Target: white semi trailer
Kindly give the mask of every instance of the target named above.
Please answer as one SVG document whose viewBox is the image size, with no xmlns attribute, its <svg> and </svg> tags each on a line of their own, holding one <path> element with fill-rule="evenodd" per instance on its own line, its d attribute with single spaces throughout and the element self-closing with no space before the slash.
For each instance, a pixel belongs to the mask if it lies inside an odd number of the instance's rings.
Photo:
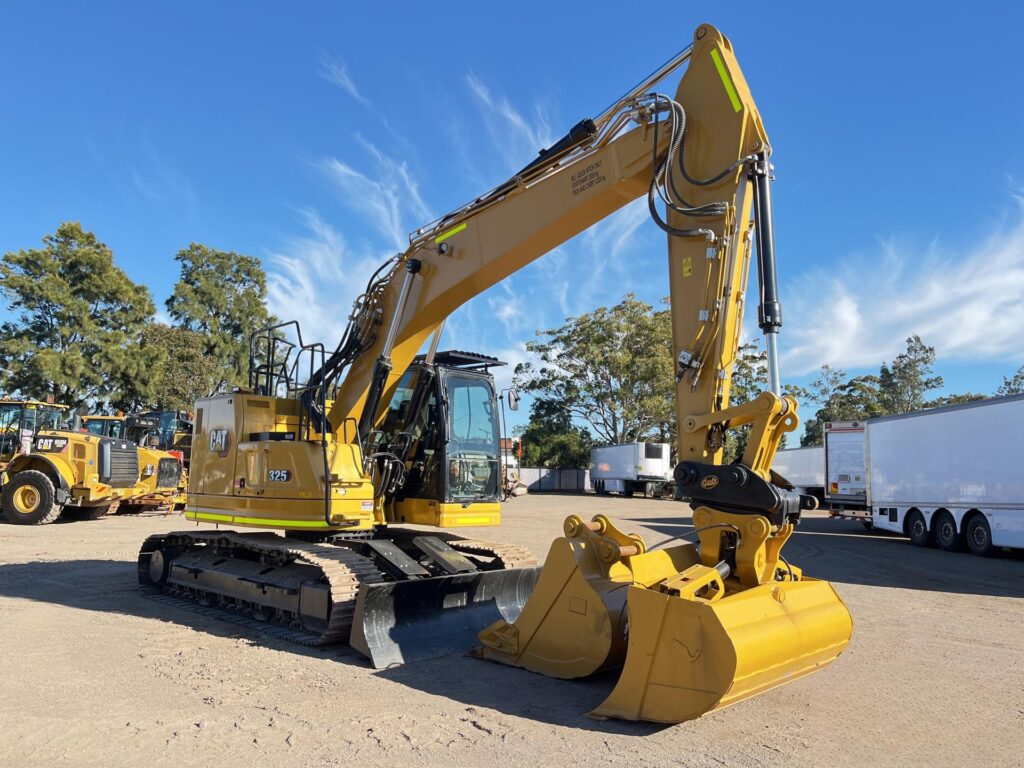
<svg viewBox="0 0 1024 768">
<path fill-rule="evenodd" d="M 826 423 L 824 430 L 824 458 L 825 464 L 824 503 L 832 517 L 861 520 L 867 528 L 871 528 L 871 518 L 868 508 L 867 490 L 868 480 L 866 448 L 866 421 L 836 421 Z"/>
<path fill-rule="evenodd" d="M 667 443 L 636 442 L 625 444 L 593 447 L 591 452 L 590 471 L 590 484 L 597 494 L 616 492 L 628 497 L 639 491 L 645 493 L 661 488 L 672 481 L 674 468 L 671 461 L 670 448 Z"/>
<path fill-rule="evenodd" d="M 772 469 L 792 484 L 802 493 L 814 496 L 821 502 L 824 497 L 825 474 L 824 469 L 825 462 L 823 446 L 808 446 L 778 451 L 772 464 Z"/>
<path fill-rule="evenodd" d="M 978 555 L 989 555 L 998 547 L 1024 548 L 1024 473 L 1021 469 L 1021 458 L 1024 454 L 1024 394 L 869 420 L 867 428 L 868 498 L 873 527 L 907 535 L 915 545 L 926 546 L 934 544 L 945 550 L 968 549 Z"/>
</svg>

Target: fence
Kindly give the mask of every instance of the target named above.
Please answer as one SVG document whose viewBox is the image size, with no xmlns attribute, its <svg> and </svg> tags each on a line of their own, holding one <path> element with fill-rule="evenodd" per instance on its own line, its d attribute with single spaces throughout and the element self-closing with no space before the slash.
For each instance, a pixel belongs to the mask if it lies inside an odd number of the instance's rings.
<svg viewBox="0 0 1024 768">
<path fill-rule="evenodd" d="M 532 468 L 524 467 L 518 470 L 521 481 L 528 487 L 528 491 L 532 493 L 541 492 L 584 492 L 589 490 L 589 469 Z"/>
</svg>

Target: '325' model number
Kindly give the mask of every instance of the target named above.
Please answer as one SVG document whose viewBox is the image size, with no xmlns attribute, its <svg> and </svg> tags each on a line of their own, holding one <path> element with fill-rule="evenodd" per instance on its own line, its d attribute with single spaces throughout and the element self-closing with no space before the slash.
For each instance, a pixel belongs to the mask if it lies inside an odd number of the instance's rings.
<svg viewBox="0 0 1024 768">
<path fill-rule="evenodd" d="M 268 473 L 268 482 L 287 482 L 291 480 L 292 475 L 290 470 L 284 469 L 271 469 Z"/>
</svg>

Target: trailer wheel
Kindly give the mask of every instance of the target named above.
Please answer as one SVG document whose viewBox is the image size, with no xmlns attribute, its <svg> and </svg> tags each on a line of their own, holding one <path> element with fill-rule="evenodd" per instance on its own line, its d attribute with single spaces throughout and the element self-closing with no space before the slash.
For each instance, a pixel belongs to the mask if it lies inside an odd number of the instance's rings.
<svg viewBox="0 0 1024 768">
<path fill-rule="evenodd" d="M 955 521 L 952 515 L 944 510 L 934 515 L 932 526 L 935 532 L 935 537 L 938 547 L 943 550 L 949 552 L 957 551 L 961 548 L 962 542 L 962 538 L 956 527 Z"/>
<path fill-rule="evenodd" d="M 629 481 L 625 481 L 624 484 L 623 496 L 626 498 L 632 498 L 634 494 L 634 487 Z"/>
<path fill-rule="evenodd" d="M 992 543 L 991 529 L 983 514 L 975 514 L 966 525 L 965 536 L 967 545 L 972 553 L 979 556 L 990 556 L 994 554 L 995 548 Z"/>
<path fill-rule="evenodd" d="M 55 490 L 52 481 L 44 473 L 33 470 L 25 470 L 15 474 L 13 478 L 6 484 L 0 497 L 0 505 L 7 520 L 13 524 L 39 525 L 51 523 L 60 516 L 62 508 L 55 503 Z"/>
<path fill-rule="evenodd" d="M 930 545 L 932 537 L 927 525 L 922 514 L 918 511 L 914 510 L 907 516 L 905 526 L 907 534 L 912 544 L 916 546 L 925 547 Z"/>
<path fill-rule="evenodd" d="M 862 524 L 867 531 L 873 530 L 873 521 L 869 519 L 867 520 L 861 520 Z"/>
</svg>

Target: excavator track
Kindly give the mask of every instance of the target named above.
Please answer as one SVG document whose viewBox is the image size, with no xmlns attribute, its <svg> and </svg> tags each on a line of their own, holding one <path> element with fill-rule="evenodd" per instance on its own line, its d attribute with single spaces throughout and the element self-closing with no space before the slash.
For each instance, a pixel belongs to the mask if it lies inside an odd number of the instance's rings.
<svg viewBox="0 0 1024 768">
<path fill-rule="evenodd" d="M 263 613 L 260 607 L 239 599 L 218 598 L 215 605 L 205 605 L 209 600 L 203 591 L 165 582 L 161 583 L 153 578 L 153 553 L 167 550 L 193 550 L 200 547 L 211 547 L 221 552 L 235 556 L 245 553 L 261 561 L 272 560 L 286 566 L 298 563 L 316 567 L 320 577 L 328 586 L 330 600 L 327 625 L 321 632 L 308 631 L 296 617 L 287 618 L 279 613 L 277 617 L 285 626 L 267 625 L 273 634 L 303 645 L 323 645 L 348 641 L 360 584 L 382 582 L 382 576 L 372 560 L 346 548 L 325 544 L 313 544 L 266 533 L 238 533 L 231 531 L 212 532 L 179 532 L 150 536 L 143 544 L 138 561 L 138 578 L 143 594 L 149 597 L 171 597 L 197 603 L 233 619 L 241 613 L 262 624 L 255 616 Z"/>
<path fill-rule="evenodd" d="M 385 582 L 386 578 L 374 560 L 352 549 L 360 540 L 339 538 L 316 544 L 272 533 L 239 533 L 232 531 L 195 532 L 156 534 L 145 540 L 138 557 L 138 579 L 143 595 L 157 602 L 237 624 L 265 635 L 307 646 L 317 646 L 349 642 L 361 587 Z M 423 536 L 440 539 L 461 554 L 477 559 L 483 573 L 536 566 L 536 558 L 523 547 L 461 537 L 455 534 L 388 527 L 387 539 Z M 224 591 L 199 582 L 219 567 L 230 561 L 267 567 L 259 572 L 271 572 L 254 600 L 246 600 L 244 595 L 230 594 L 237 583 L 257 583 L 251 574 L 235 577 Z M 326 591 L 329 602 L 324 611 L 325 624 L 312 631 L 308 618 L 298 609 L 306 583 L 315 582 L 319 593 Z M 275 609 L 257 601 L 285 575 L 290 591 L 297 594 L 295 608 Z M 181 573 L 197 575 L 196 586 L 191 586 Z M 183 554 L 192 563 L 178 564 Z M 176 565 L 176 575 L 171 577 L 171 563 Z"/>
<path fill-rule="evenodd" d="M 473 556 L 481 556 L 493 559 L 501 568 L 506 569 L 532 567 L 537 565 L 537 559 L 532 552 L 521 546 L 504 544 L 487 540 L 467 539 L 455 534 L 433 531 L 422 531 L 413 529 L 389 527 L 388 531 L 389 535 L 402 536 L 415 536 L 428 535 L 442 540 L 458 551 Z"/>
</svg>

